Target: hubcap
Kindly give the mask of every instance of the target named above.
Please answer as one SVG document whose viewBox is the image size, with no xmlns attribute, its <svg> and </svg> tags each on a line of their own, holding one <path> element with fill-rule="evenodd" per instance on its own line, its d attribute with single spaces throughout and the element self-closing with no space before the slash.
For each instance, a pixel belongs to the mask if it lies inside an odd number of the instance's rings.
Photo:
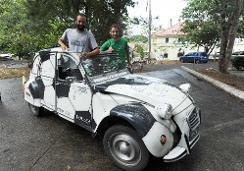
<svg viewBox="0 0 244 171">
<path fill-rule="evenodd" d="M 140 147 L 136 140 L 134 138 L 127 134 L 121 133 L 116 133 L 112 135 L 111 135 L 108 144 L 109 142 L 109 145 L 110 151 L 115 160 L 124 165 L 128 165 L 132 166 L 136 165 L 140 162 L 141 158 L 141 152 Z"/>
</svg>

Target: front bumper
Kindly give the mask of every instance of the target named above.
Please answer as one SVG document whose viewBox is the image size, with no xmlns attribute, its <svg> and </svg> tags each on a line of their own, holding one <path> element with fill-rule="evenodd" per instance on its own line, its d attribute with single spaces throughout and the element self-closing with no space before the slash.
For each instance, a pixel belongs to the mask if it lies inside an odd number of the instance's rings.
<svg viewBox="0 0 244 171">
<path fill-rule="evenodd" d="M 190 154 L 190 152 L 193 147 L 198 141 L 200 137 L 199 132 L 198 134 L 198 129 L 201 122 L 201 113 L 199 108 L 197 107 L 191 111 L 189 116 L 187 116 L 186 121 L 187 125 L 177 125 L 180 127 L 181 135 L 181 139 L 180 141 L 168 154 L 163 157 L 163 160 L 166 162 L 173 162 L 179 160 L 185 156 L 185 155 Z M 181 116 L 178 116 L 178 119 L 175 120 L 180 120 L 184 117 Z"/>
<path fill-rule="evenodd" d="M 188 144 L 190 145 L 187 148 L 187 149 L 178 145 L 179 146 L 174 147 L 168 154 L 163 157 L 164 162 L 173 162 L 179 160 L 188 154 L 189 154 L 189 152 L 198 141 L 200 137 L 199 133 L 189 144 L 187 139 L 185 139 L 187 145 Z"/>
</svg>

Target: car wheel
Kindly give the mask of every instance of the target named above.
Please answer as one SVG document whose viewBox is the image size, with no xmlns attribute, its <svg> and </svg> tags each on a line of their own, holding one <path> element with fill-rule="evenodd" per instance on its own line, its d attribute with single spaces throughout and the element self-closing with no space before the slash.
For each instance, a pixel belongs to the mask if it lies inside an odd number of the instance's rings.
<svg viewBox="0 0 244 171">
<path fill-rule="evenodd" d="M 198 60 L 195 61 L 196 64 L 200 64 L 200 61 Z"/>
<path fill-rule="evenodd" d="M 181 61 L 179 62 L 184 63 L 184 60 L 182 59 L 179 60 Z"/>
<path fill-rule="evenodd" d="M 141 139 L 133 129 L 129 127 L 121 125 L 117 125 L 109 128 L 106 132 L 103 139 L 103 143 L 105 151 L 118 167 L 123 169 L 126 170 L 141 170 L 146 167 L 149 159 L 149 154 L 147 149 Z"/>
<path fill-rule="evenodd" d="M 34 116 L 41 116 L 43 113 L 43 108 L 39 107 L 37 107 L 29 103 L 28 104 L 29 108 L 31 112 Z"/>
<path fill-rule="evenodd" d="M 239 71 L 242 69 L 240 68 L 242 67 L 238 66 L 235 68 Z"/>
</svg>

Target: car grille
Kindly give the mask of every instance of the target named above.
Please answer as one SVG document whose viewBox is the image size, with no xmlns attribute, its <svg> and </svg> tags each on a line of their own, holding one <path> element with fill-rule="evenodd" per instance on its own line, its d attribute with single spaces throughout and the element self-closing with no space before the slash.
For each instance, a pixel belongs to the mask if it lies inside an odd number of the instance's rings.
<svg viewBox="0 0 244 171">
<path fill-rule="evenodd" d="M 198 126 L 199 126 L 201 121 L 200 114 L 200 109 L 196 107 L 189 116 L 188 115 L 187 122 L 188 124 L 190 129 L 189 140 L 191 141 L 198 133 Z"/>
</svg>

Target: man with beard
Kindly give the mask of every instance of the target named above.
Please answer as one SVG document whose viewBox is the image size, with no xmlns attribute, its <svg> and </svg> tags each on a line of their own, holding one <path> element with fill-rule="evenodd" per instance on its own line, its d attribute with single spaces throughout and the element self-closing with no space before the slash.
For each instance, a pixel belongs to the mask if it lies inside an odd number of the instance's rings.
<svg viewBox="0 0 244 171">
<path fill-rule="evenodd" d="M 117 24 L 112 24 L 111 28 L 110 29 L 110 36 L 112 37 L 105 42 L 103 44 L 100 48 L 100 51 L 104 51 L 109 53 L 114 52 L 118 54 L 120 58 L 122 64 L 124 64 L 128 63 L 129 67 L 131 64 L 130 65 L 129 54 L 129 49 L 127 40 L 125 38 L 121 37 L 121 35 L 119 27 Z"/>
<path fill-rule="evenodd" d="M 76 28 L 71 29 L 71 28 L 66 29 L 62 36 L 59 40 L 58 42 L 62 49 L 65 50 L 69 49 L 69 51 L 74 52 L 81 53 L 81 55 L 88 58 L 95 55 L 99 54 L 99 49 L 96 41 L 92 33 L 91 32 L 86 30 L 85 27 L 86 22 L 86 18 L 84 14 L 78 14 L 75 22 Z"/>
</svg>

